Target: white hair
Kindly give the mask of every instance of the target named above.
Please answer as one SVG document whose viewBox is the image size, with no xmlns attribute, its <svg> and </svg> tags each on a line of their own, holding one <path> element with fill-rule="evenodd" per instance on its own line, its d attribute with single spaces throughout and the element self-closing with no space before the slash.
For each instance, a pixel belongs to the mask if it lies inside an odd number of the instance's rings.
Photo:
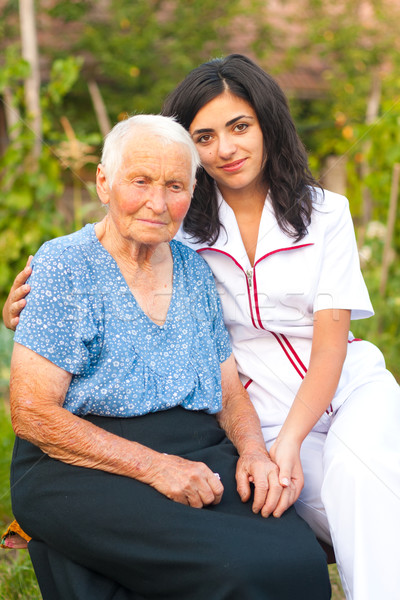
<svg viewBox="0 0 400 600">
<path fill-rule="evenodd" d="M 160 115 L 149 114 L 145 115 L 136 115 L 128 118 L 116 124 L 110 132 L 105 136 L 101 160 L 101 162 L 104 167 L 110 189 L 112 187 L 115 176 L 121 165 L 126 141 L 130 140 L 137 134 L 139 142 L 140 134 L 144 131 L 154 136 L 160 144 L 164 147 L 171 144 L 180 144 L 186 148 L 189 154 L 191 163 L 191 187 L 195 182 L 195 178 L 197 169 L 200 165 L 200 159 L 195 145 L 189 133 L 176 121 L 174 117 L 168 117 Z"/>
</svg>

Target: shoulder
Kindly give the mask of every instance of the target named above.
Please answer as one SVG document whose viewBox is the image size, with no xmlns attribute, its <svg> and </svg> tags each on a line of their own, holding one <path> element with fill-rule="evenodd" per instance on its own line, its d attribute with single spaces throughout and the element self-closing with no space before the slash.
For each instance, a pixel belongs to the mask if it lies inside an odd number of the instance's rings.
<svg viewBox="0 0 400 600">
<path fill-rule="evenodd" d="M 328 215 L 341 214 L 349 209 L 349 201 L 345 196 L 328 190 L 315 189 L 313 195 L 313 213 L 318 214 L 324 214 Z"/>
<path fill-rule="evenodd" d="M 35 255 L 33 265 L 37 264 L 61 261 L 64 263 L 72 263 L 81 255 L 83 250 L 91 246 L 93 242 L 94 226 L 90 224 L 78 231 L 68 235 L 53 239 L 43 244 Z"/>
<path fill-rule="evenodd" d="M 345 196 L 329 190 L 324 189 L 314 188 L 313 193 L 313 210 L 319 210 L 323 212 L 329 212 L 337 210 L 342 210 L 349 206 L 349 201 Z"/>
<path fill-rule="evenodd" d="M 352 221 L 348 199 L 343 195 L 326 190 L 314 190 L 313 209 L 311 220 L 310 231 L 316 228 L 331 229 L 347 222 L 352 225 Z"/>
<path fill-rule="evenodd" d="M 84 228 L 74 233 L 51 240 L 42 245 L 32 261 L 32 272 L 28 284 L 36 286 L 58 286 L 63 289 L 69 286 L 80 287 L 88 281 L 95 268 L 97 254 L 93 250 L 93 243 L 96 239 L 93 225 L 86 225 Z"/>
<path fill-rule="evenodd" d="M 210 267 L 208 265 L 205 261 L 195 250 L 181 242 L 175 239 L 171 241 L 171 247 L 174 257 L 179 256 L 182 261 L 187 268 L 192 270 L 197 275 L 204 278 L 206 276 L 212 276 Z"/>
</svg>

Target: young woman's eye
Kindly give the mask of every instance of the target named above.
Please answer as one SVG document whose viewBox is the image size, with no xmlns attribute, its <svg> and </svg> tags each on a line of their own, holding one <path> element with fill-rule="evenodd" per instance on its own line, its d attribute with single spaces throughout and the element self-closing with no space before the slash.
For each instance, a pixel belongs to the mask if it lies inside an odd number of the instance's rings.
<svg viewBox="0 0 400 600">
<path fill-rule="evenodd" d="M 197 142 L 201 144 L 205 144 L 211 141 L 212 137 L 211 134 L 205 134 L 201 136 L 197 139 Z"/>
<path fill-rule="evenodd" d="M 248 128 L 248 124 L 246 123 L 239 123 L 235 126 L 234 130 L 238 132 L 242 132 L 244 131 Z"/>
</svg>

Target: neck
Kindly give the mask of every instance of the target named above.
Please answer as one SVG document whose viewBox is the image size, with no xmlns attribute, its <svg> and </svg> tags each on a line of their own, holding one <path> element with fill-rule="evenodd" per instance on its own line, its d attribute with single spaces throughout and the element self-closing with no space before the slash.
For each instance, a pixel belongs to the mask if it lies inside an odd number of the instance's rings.
<svg viewBox="0 0 400 600">
<path fill-rule="evenodd" d="M 107 215 L 101 222 L 95 225 L 95 232 L 99 241 L 115 260 L 119 266 L 129 269 L 131 273 L 138 270 L 148 271 L 161 262 L 170 254 L 169 246 L 167 242 L 156 244 L 147 244 L 139 243 L 123 237 Z"/>
<path fill-rule="evenodd" d="M 253 216 L 262 212 L 268 191 L 268 185 L 263 186 L 259 186 L 250 190 L 246 190 L 240 189 L 236 190 L 228 189 L 220 189 L 221 195 L 234 212 L 236 216 L 243 215 Z"/>
</svg>

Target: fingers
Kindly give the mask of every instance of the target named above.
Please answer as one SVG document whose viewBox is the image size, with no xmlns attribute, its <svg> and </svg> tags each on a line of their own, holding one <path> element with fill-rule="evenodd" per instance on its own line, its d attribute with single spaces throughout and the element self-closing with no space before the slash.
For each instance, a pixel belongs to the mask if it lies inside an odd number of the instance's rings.
<svg viewBox="0 0 400 600">
<path fill-rule="evenodd" d="M 211 488 L 214 495 L 214 500 L 210 503 L 215 505 L 220 503 L 224 490 L 223 484 L 222 484 L 220 476 L 218 473 L 213 473 L 210 479 L 208 480 Z"/>
<path fill-rule="evenodd" d="M 246 502 L 250 499 L 251 493 L 251 489 L 249 477 L 248 473 L 244 470 L 237 469 L 236 476 L 237 486 L 237 490 L 242 502 Z"/>
<path fill-rule="evenodd" d="M 265 518 L 271 515 L 278 518 L 298 499 L 303 485 L 303 477 L 301 466 L 293 469 L 289 467 L 281 469 L 265 455 L 259 456 L 253 454 L 249 456 L 242 455 L 238 462 L 236 475 L 238 492 L 243 502 L 248 501 L 252 491 L 250 483 L 254 483 L 254 494 L 252 507 L 253 513 L 260 513 Z"/>
<path fill-rule="evenodd" d="M 212 504 L 215 505 L 219 503 L 222 497 L 224 488 L 219 478 L 213 472 L 204 480 L 200 480 L 193 488 L 187 496 L 188 502 L 189 505 L 195 508 L 201 508 Z"/>
<path fill-rule="evenodd" d="M 265 491 L 263 499 L 263 487 L 258 485 L 255 489 L 253 507 L 253 512 L 261 512 L 263 517 L 268 517 L 276 508 L 280 500 L 282 493 L 282 487 L 279 482 L 278 477 L 276 473 L 270 473 L 268 481 L 268 489 Z"/>
<path fill-rule="evenodd" d="M 28 260 L 25 267 L 24 268 L 16 277 L 13 283 L 11 290 L 14 291 L 25 283 L 28 278 L 32 272 L 31 264 L 33 257 L 29 256 Z"/>
<path fill-rule="evenodd" d="M 296 487 L 293 481 L 283 489 L 278 503 L 273 512 L 273 516 L 277 518 L 281 517 L 284 512 L 291 506 L 293 505 L 296 500 L 298 496 L 296 498 Z"/>
<path fill-rule="evenodd" d="M 9 295 L 3 308 L 3 320 L 7 328 L 14 330 L 19 322 L 19 314 L 26 304 L 25 297 L 30 292 L 30 286 L 25 283 L 32 271 L 31 262 L 33 257 L 30 255 L 25 267 L 16 277 L 11 288 Z"/>
<path fill-rule="evenodd" d="M 19 316 L 26 303 L 25 297 L 31 288 L 27 285 L 23 285 L 25 286 L 19 287 L 15 292 L 11 291 L 9 297 L 4 306 L 3 311 L 3 321 L 7 328 L 14 330 L 19 322 Z"/>
<path fill-rule="evenodd" d="M 224 489 L 218 474 L 213 473 L 204 463 L 198 462 L 194 462 L 172 455 L 163 455 L 162 460 L 157 462 L 159 466 L 155 477 L 151 483 L 159 491 L 165 495 L 171 500 L 188 505 L 194 508 L 201 508 L 213 504 L 218 504 L 222 497 Z"/>
<path fill-rule="evenodd" d="M 271 461 L 264 454 L 256 459 L 252 456 L 249 461 L 247 457 L 239 459 L 236 473 L 237 489 L 242 501 L 247 502 L 250 498 L 252 490 L 250 483 L 254 484 L 254 494 L 252 507 L 253 513 L 258 513 L 262 510 L 262 515 L 266 517 L 276 509 L 283 489 L 279 481 L 277 466 Z"/>
<path fill-rule="evenodd" d="M 288 508 L 294 504 L 300 495 L 304 482 L 303 473 L 295 475 L 294 473 L 292 477 L 281 471 L 279 478 L 282 485 L 282 492 L 279 500 L 273 512 L 273 516 L 279 518 Z"/>
</svg>

